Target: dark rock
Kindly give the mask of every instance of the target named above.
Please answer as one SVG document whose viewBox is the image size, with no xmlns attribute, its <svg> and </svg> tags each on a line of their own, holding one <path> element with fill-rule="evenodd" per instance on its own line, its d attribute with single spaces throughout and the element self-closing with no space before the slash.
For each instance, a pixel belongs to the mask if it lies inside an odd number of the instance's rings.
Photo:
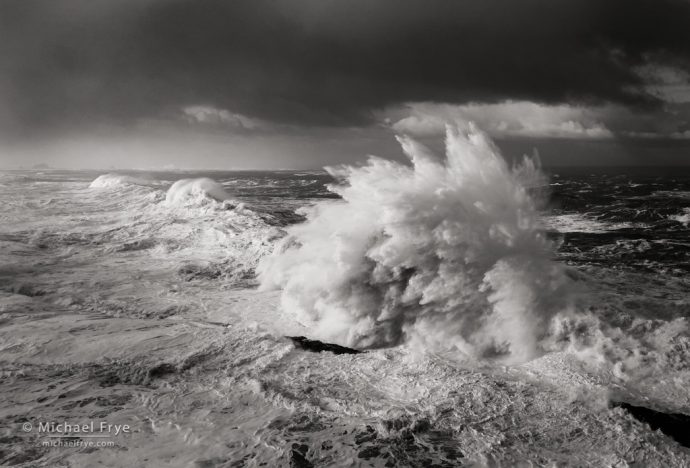
<svg viewBox="0 0 690 468">
<path fill-rule="evenodd" d="M 657 411 L 646 407 L 636 406 L 623 402 L 616 402 L 613 406 L 622 408 L 639 421 L 648 424 L 652 430 L 659 430 L 666 435 L 685 447 L 690 447 L 690 416 L 679 413 L 666 413 Z"/>
<path fill-rule="evenodd" d="M 287 338 L 291 339 L 297 348 L 303 349 L 307 351 L 316 352 L 320 352 L 327 351 L 332 352 L 335 354 L 358 354 L 363 352 L 363 351 L 338 345 L 336 344 L 326 343 L 316 340 L 310 340 L 303 336 L 293 337 L 288 336 Z"/>
</svg>

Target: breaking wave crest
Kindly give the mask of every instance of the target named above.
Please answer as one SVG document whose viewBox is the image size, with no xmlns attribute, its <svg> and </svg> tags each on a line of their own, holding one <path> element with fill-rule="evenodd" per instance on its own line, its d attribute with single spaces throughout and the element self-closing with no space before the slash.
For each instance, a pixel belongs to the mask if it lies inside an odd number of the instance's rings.
<svg viewBox="0 0 690 468">
<path fill-rule="evenodd" d="M 222 202 L 231 198 L 222 185 L 215 181 L 209 178 L 197 178 L 193 179 L 182 179 L 175 182 L 169 189 L 166 195 L 166 202 L 173 205 L 179 205 L 189 203 L 198 203 L 210 200 Z"/>
<path fill-rule="evenodd" d="M 96 191 L 81 201 L 87 209 L 106 210 L 123 213 L 117 225 L 94 225 L 92 230 L 81 225 L 75 235 L 80 243 L 97 243 L 110 252 L 134 252 L 147 255 L 179 265 L 177 269 L 180 276 L 188 280 L 208 278 L 225 280 L 229 282 L 252 283 L 257 260 L 272 251 L 275 241 L 283 235 L 280 214 L 258 212 L 231 197 L 221 184 L 209 178 L 182 179 L 173 183 L 167 190 L 164 184 L 152 182 L 143 187 L 147 181 L 124 175 L 106 174 L 98 177 L 90 184 L 90 188 L 109 189 Z M 61 240 L 42 236 L 41 242 L 59 244 Z"/>
<path fill-rule="evenodd" d="M 528 188 L 545 182 L 535 162 L 526 158 L 521 165 L 511 169 L 486 135 L 471 125 L 466 128 L 447 127 L 445 160 L 438 159 L 423 146 L 404 136 L 398 139 L 412 166 L 373 157 L 362 167 L 328 168 L 331 175 L 342 182 L 329 187 L 344 200 L 310 208 L 306 222 L 290 228 L 281 248 L 261 261 L 258 268 L 262 288 L 282 288 L 282 307 L 312 327 L 320 337 L 355 347 L 382 347 L 405 343 L 431 351 L 458 351 L 471 359 L 493 358 L 508 362 L 524 362 L 542 353 L 554 316 L 570 311 L 570 282 L 562 266 L 550 260 L 553 247 L 539 228 L 538 211 Z"/>
<path fill-rule="evenodd" d="M 121 187 L 130 185 L 141 186 L 151 186 L 152 182 L 147 180 L 127 175 L 115 174 L 104 174 L 99 176 L 91 182 L 89 188 L 108 188 Z"/>
</svg>

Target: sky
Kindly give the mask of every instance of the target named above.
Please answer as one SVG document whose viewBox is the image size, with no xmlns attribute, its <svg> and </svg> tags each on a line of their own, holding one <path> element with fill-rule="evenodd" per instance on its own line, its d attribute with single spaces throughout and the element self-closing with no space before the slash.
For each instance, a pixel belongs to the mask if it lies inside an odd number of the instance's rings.
<svg viewBox="0 0 690 468">
<path fill-rule="evenodd" d="M 311 168 L 361 161 L 369 154 L 401 159 L 394 134 L 403 133 L 437 145 L 448 122 L 473 121 L 492 136 L 509 157 L 537 149 L 545 165 L 690 165 L 690 0 L 9 0 L 1 0 L 0 5 L 0 167 L 29 167 L 40 163 L 69 168 L 215 168 L 222 169 Z"/>
</svg>

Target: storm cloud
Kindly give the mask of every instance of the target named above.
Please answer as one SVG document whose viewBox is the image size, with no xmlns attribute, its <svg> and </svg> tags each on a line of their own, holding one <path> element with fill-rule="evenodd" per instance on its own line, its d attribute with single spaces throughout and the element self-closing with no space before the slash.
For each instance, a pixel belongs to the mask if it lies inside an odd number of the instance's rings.
<svg viewBox="0 0 690 468">
<path fill-rule="evenodd" d="M 681 73 L 690 66 L 690 2 L 678 0 L 377 0 L 235 0 L 231 1 L 127 0 L 114 2 L 103 0 L 6 0 L 0 3 L 0 127 L 6 135 L 18 136 L 89 125 L 132 125 L 143 119 L 185 119 L 184 108 L 203 106 L 282 125 L 358 126 L 373 123 L 378 110 L 408 102 L 469 103 L 497 103 L 508 100 L 547 104 L 600 105 L 611 103 L 633 109 L 653 109 L 663 105 L 662 97 L 651 88 L 648 67 L 663 66 Z"/>
</svg>

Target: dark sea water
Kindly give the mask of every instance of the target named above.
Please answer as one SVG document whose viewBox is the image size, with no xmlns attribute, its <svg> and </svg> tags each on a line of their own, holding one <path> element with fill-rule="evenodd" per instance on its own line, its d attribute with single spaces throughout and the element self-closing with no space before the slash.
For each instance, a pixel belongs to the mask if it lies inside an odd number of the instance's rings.
<svg viewBox="0 0 690 468">
<path fill-rule="evenodd" d="M 613 167 L 609 168 L 573 168 L 553 171 L 551 187 L 552 191 L 550 207 L 553 215 L 578 219 L 592 222 L 589 229 L 585 225 L 573 226 L 563 234 L 563 243 L 559 250 L 559 257 L 575 264 L 595 264 L 675 275 L 687 274 L 690 263 L 690 238 L 687 233 L 690 222 L 690 169 L 686 167 L 666 168 Z"/>
</svg>

